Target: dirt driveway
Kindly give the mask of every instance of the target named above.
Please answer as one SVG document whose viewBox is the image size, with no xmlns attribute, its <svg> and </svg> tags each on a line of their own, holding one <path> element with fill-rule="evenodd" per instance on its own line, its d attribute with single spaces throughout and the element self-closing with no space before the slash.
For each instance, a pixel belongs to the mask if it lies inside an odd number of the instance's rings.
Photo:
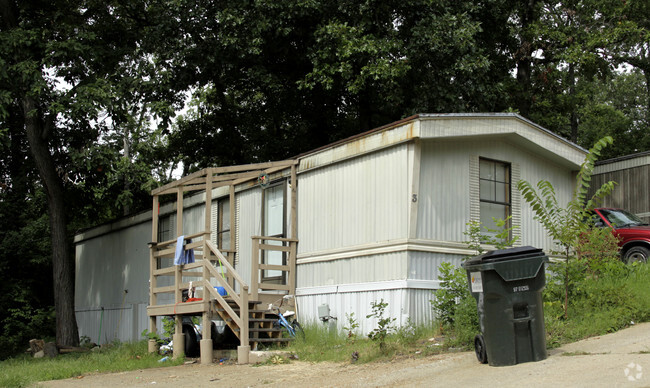
<svg viewBox="0 0 650 388">
<path fill-rule="evenodd" d="M 295 361 L 289 364 L 257 366 L 224 365 L 202 366 L 197 364 L 111 374 L 91 375 L 82 378 L 44 382 L 38 386 L 54 388 L 65 387 L 252 387 L 260 386 L 307 387 L 411 387 L 452 386 L 475 387 L 491 385 L 502 387 L 544 387 L 548 386 L 583 387 L 650 387 L 650 323 L 643 323 L 619 332 L 578 342 L 550 351 L 549 358 L 543 361 L 506 367 L 493 367 L 479 364 L 472 352 L 455 353 L 422 358 L 407 359 L 385 363 L 361 364 L 311 363 Z"/>
</svg>

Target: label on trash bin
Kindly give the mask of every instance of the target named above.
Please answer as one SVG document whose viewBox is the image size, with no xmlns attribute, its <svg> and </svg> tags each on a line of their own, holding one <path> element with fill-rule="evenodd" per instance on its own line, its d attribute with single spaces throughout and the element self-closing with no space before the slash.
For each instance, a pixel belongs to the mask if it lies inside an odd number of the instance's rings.
<svg viewBox="0 0 650 388">
<path fill-rule="evenodd" d="M 481 272 L 472 272 L 470 273 L 471 285 L 471 291 L 475 293 L 479 293 L 483 292 L 482 279 Z"/>
<path fill-rule="evenodd" d="M 522 286 L 517 286 L 513 287 L 513 293 L 518 292 L 520 292 L 529 291 L 529 287 L 528 285 L 524 285 Z"/>
</svg>

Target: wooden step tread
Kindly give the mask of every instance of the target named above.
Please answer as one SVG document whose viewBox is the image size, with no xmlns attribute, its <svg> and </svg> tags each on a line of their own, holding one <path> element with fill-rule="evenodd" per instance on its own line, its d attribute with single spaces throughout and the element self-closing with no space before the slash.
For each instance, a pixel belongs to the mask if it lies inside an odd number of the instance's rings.
<svg viewBox="0 0 650 388">
<path fill-rule="evenodd" d="M 262 303 L 262 301 L 256 300 L 248 300 L 249 306 L 250 304 L 257 305 Z M 237 303 L 233 300 L 229 298 L 225 298 L 226 302 L 230 305 L 237 305 Z"/>
<path fill-rule="evenodd" d="M 249 342 L 267 343 L 289 342 L 293 340 L 292 338 L 249 338 Z"/>
<path fill-rule="evenodd" d="M 280 332 L 284 330 L 283 328 L 249 328 L 249 332 Z"/>
<path fill-rule="evenodd" d="M 262 323 L 266 322 L 270 323 L 277 322 L 277 319 L 267 318 L 249 318 L 249 322 L 257 322 Z"/>
<path fill-rule="evenodd" d="M 249 309 L 249 313 L 261 314 L 268 313 L 270 312 L 267 310 L 263 310 Z M 214 309 L 216 310 L 214 311 L 225 312 L 225 309 L 218 307 Z M 233 311 L 238 313 L 241 310 L 238 308 L 232 308 Z"/>
</svg>

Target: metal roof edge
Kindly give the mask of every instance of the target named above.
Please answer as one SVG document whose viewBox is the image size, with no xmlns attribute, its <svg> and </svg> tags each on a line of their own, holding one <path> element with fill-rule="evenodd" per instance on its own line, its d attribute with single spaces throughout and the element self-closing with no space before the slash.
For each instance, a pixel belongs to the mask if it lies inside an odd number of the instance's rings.
<svg viewBox="0 0 650 388">
<path fill-rule="evenodd" d="M 306 152 L 297 155 L 289 159 L 301 159 L 336 146 L 347 143 L 374 133 L 400 126 L 412 121 L 420 119 L 457 118 L 510 118 L 518 120 L 544 133 L 569 146 L 586 154 L 588 150 L 558 135 L 536 123 L 516 113 L 504 112 L 484 112 L 482 113 L 421 113 L 409 116 L 404 118 L 373 129 L 342 139 Z"/>
<path fill-rule="evenodd" d="M 559 135 L 524 117 L 516 113 L 506 112 L 489 112 L 487 113 L 439 113 L 431 114 L 425 113 L 417 115 L 413 117 L 428 118 L 511 118 L 519 120 L 534 128 L 543 132 L 570 146 L 588 154 L 588 150 Z"/>
<path fill-rule="evenodd" d="M 367 131 L 347 137 L 326 145 L 317 148 L 300 154 L 295 156 L 289 159 L 300 159 L 322 151 L 327 149 L 336 147 L 337 146 L 380 131 L 403 125 L 408 122 L 416 120 L 420 115 L 413 115 L 390 123 Z"/>
<path fill-rule="evenodd" d="M 642 151 L 644 152 L 640 152 L 632 154 L 624 155 L 619 157 L 598 161 L 594 164 L 597 166 L 602 165 L 619 162 L 622 161 L 629 160 L 641 157 L 650 156 L 650 151 Z"/>
<path fill-rule="evenodd" d="M 75 234 L 73 241 L 75 245 L 84 241 L 88 240 L 110 233 L 131 227 L 142 223 L 151 222 L 152 218 L 152 210 L 144 210 L 137 213 L 114 220 L 105 222 L 99 225 L 89 227 Z"/>
</svg>

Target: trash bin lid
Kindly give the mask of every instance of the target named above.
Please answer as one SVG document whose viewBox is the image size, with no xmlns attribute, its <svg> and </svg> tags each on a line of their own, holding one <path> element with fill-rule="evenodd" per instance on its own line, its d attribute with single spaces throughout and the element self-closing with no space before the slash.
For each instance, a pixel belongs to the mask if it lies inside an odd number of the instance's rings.
<svg viewBox="0 0 650 388">
<path fill-rule="evenodd" d="M 465 262 L 461 265 L 468 271 L 496 271 L 504 281 L 512 281 L 526 279 L 536 277 L 539 271 L 548 260 L 543 250 L 529 246 L 492 251 L 476 257 Z"/>
<path fill-rule="evenodd" d="M 544 250 L 530 246 L 524 246 L 522 247 L 518 247 L 506 249 L 490 251 L 484 254 L 475 257 L 465 262 L 468 265 L 473 265 L 485 263 L 490 263 L 511 260 L 545 256 Z"/>
</svg>

